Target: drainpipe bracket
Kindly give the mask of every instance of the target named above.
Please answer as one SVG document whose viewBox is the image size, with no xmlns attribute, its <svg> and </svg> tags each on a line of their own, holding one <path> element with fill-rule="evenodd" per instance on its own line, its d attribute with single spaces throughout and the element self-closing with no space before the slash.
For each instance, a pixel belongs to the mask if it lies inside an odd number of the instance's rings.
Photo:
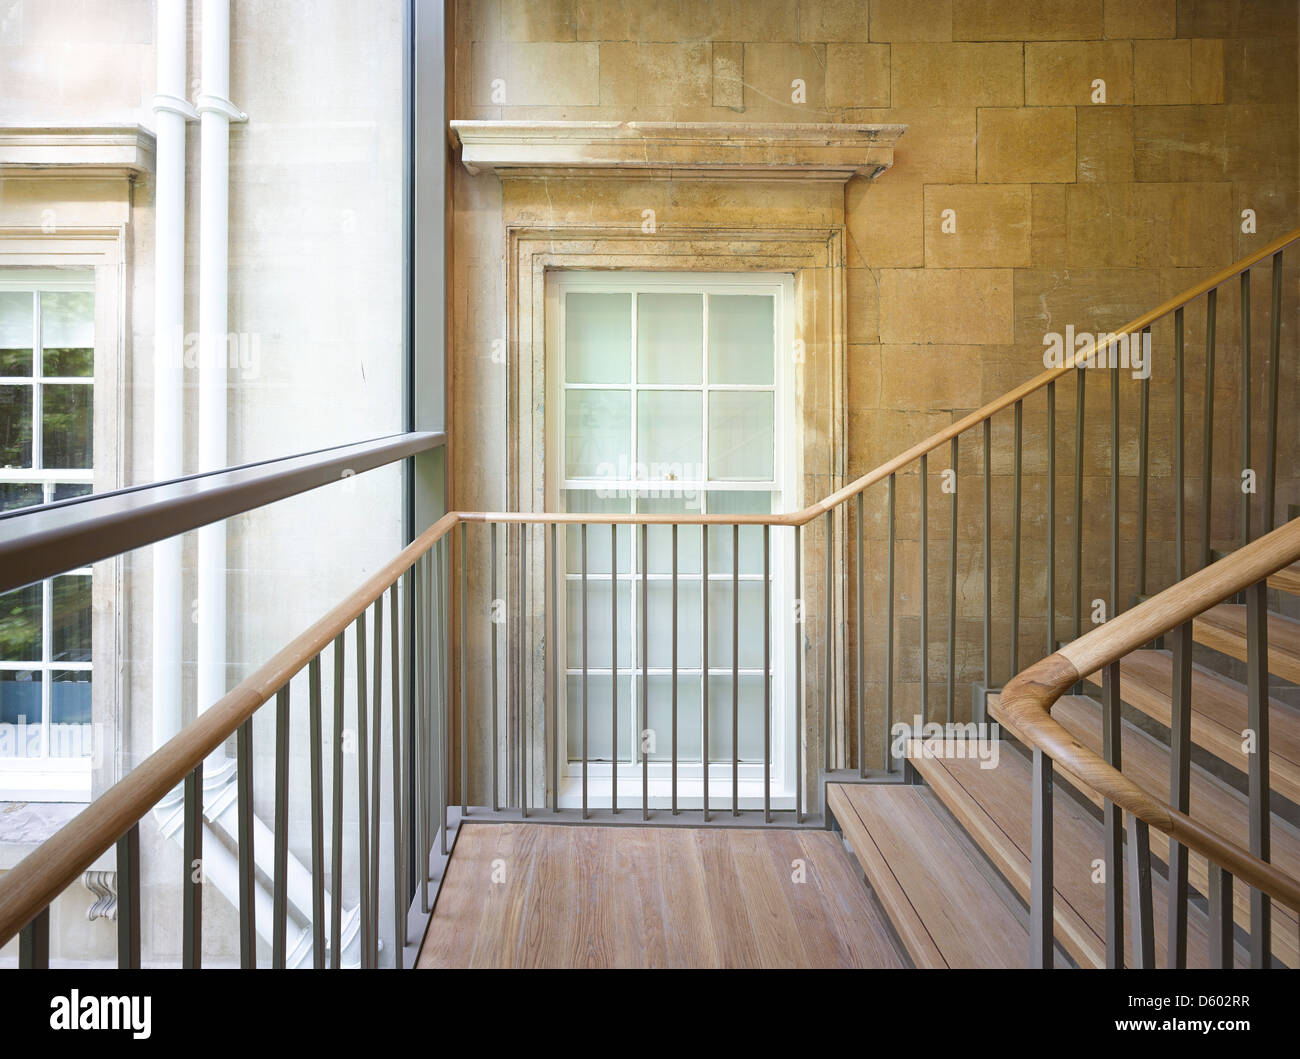
<svg viewBox="0 0 1300 1059">
<path fill-rule="evenodd" d="M 199 112 L 186 100 L 178 96 L 166 93 L 159 93 L 153 98 L 152 109 L 156 112 L 169 112 L 177 114 L 189 121 L 198 120 Z"/>
<path fill-rule="evenodd" d="M 223 96 L 207 93 L 201 93 L 195 97 L 195 105 L 198 115 L 210 112 L 224 115 L 230 122 L 244 123 L 249 120 L 248 114 L 239 109 L 231 100 Z"/>
</svg>

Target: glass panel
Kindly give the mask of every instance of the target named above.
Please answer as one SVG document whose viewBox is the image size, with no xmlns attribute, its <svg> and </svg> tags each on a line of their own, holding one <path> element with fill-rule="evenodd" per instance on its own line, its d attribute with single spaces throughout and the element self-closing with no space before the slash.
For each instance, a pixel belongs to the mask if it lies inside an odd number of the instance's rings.
<svg viewBox="0 0 1300 1059">
<path fill-rule="evenodd" d="M 610 691 L 611 679 L 608 674 L 594 675 L 589 674 L 587 686 L 587 749 L 589 761 L 609 761 L 611 754 L 612 708 Z M 583 705 L 581 674 L 570 674 L 566 680 L 567 736 L 566 740 L 568 759 L 581 762 Z M 618 691 L 619 760 L 630 760 L 633 734 L 633 726 L 630 720 L 629 705 L 632 701 L 633 684 L 631 675 L 624 675 L 619 678 Z"/>
<path fill-rule="evenodd" d="M 30 376 L 32 372 L 32 358 L 34 321 L 33 312 L 34 296 L 28 292 L 2 291 L 0 295 L 0 376 Z"/>
<path fill-rule="evenodd" d="M 40 295 L 42 347 L 46 349 L 94 349 L 94 294 L 89 291 L 42 291 Z"/>
<path fill-rule="evenodd" d="M 630 394 L 625 391 L 603 390 L 573 390 L 566 393 L 565 433 L 565 473 L 567 478 L 627 478 L 631 463 Z"/>
<path fill-rule="evenodd" d="M 55 501 L 90 495 L 92 491 L 92 486 L 88 484 L 62 483 L 53 486 L 53 495 L 51 499 Z"/>
<path fill-rule="evenodd" d="M 774 379 L 774 298 L 766 295 L 709 295 L 709 378 L 711 383 L 772 385 Z"/>
<path fill-rule="evenodd" d="M 51 728 L 48 755 L 52 757 L 86 757 L 91 755 L 92 722 L 91 673 L 84 670 L 78 671 L 56 670 L 51 673 Z"/>
<path fill-rule="evenodd" d="M 42 657 L 42 585 L 37 583 L 0 595 L 0 661 L 39 661 Z"/>
<path fill-rule="evenodd" d="M 702 402 L 700 393 L 687 391 L 641 391 L 638 395 L 638 439 L 637 458 L 639 475 L 650 481 L 702 480 Z"/>
<path fill-rule="evenodd" d="M 0 670 L 0 757 L 15 757 L 40 756 L 40 725 L 43 718 L 41 673 L 30 670 Z"/>
<path fill-rule="evenodd" d="M 611 661 L 610 608 L 610 584 L 608 580 L 594 580 L 589 577 L 587 585 L 588 597 L 587 662 L 588 668 L 609 668 Z M 582 590 L 581 579 L 566 582 L 566 626 L 568 634 L 567 667 L 573 669 L 580 669 L 582 665 Z M 629 668 L 632 664 L 632 586 L 624 579 L 619 583 L 618 647 L 620 668 Z"/>
<path fill-rule="evenodd" d="M 764 678 L 762 674 L 740 674 L 736 728 L 739 732 L 740 760 L 744 762 L 761 762 L 763 758 L 763 694 Z M 720 674 L 710 675 L 710 729 L 709 734 L 711 761 L 730 763 L 732 756 L 732 678 L 730 673 Z M 714 782 L 729 774 L 729 770 L 715 767 L 710 774 Z"/>
<path fill-rule="evenodd" d="M 592 513 L 628 513 L 631 509 L 631 499 L 600 496 L 598 490 L 568 490 L 564 492 L 566 510 L 571 512 Z M 587 528 L 587 569 L 589 574 L 608 574 L 610 567 L 610 530 L 608 525 L 592 524 Z M 580 573 L 582 568 L 581 539 L 581 527 L 576 525 L 560 526 L 558 531 L 565 550 L 565 569 L 570 573 Z M 626 524 L 617 528 L 619 570 L 626 572 L 631 570 L 630 559 L 632 528 Z"/>
<path fill-rule="evenodd" d="M 63 385 L 47 385 L 42 388 L 43 466 L 49 468 L 90 468 L 92 464 L 93 389 L 90 385 L 67 384 Z"/>
<path fill-rule="evenodd" d="M 19 468 L 32 467 L 32 410 L 33 390 L 30 385 L 0 386 L 0 467 Z"/>
<path fill-rule="evenodd" d="M 649 580 L 647 604 L 648 644 L 648 663 L 651 668 L 669 668 L 672 663 L 672 585 L 670 580 Z M 701 665 L 701 597 L 699 581 L 678 579 L 677 637 L 678 669 L 697 668 Z"/>
<path fill-rule="evenodd" d="M 651 761 L 672 761 L 672 674 L 655 674 L 648 677 L 647 690 L 647 726 L 653 734 L 653 748 L 649 755 Z M 678 705 L 677 716 L 677 753 L 679 762 L 700 760 L 701 735 L 700 727 L 701 679 L 698 674 L 685 675 L 679 674 L 677 682 Z"/>
<path fill-rule="evenodd" d="M 573 293 L 565 295 L 565 360 L 567 381 L 573 383 L 625 384 L 630 382 L 632 294 L 628 293 Z"/>
<path fill-rule="evenodd" d="M 698 384 L 702 382 L 703 295 L 696 293 L 642 293 L 637 295 L 637 381 L 644 384 Z"/>
<path fill-rule="evenodd" d="M 672 527 L 668 525 L 649 525 L 647 533 L 648 568 L 651 573 L 672 574 Z M 678 574 L 699 574 L 701 567 L 700 555 L 701 543 L 700 527 L 696 525 L 686 525 L 678 527 Z M 640 499 L 638 503 L 638 511 L 649 514 L 678 514 L 699 511 L 699 504 L 685 500 L 663 499 Z"/>
<path fill-rule="evenodd" d="M 741 668 L 762 669 L 764 657 L 763 585 L 761 581 L 742 581 L 739 586 L 739 664 Z M 711 580 L 709 596 L 709 654 L 710 668 L 731 667 L 733 634 L 733 583 L 727 579 L 719 581 Z"/>
<path fill-rule="evenodd" d="M 91 577 L 87 575 L 63 575 L 52 579 L 52 660 L 62 662 L 91 662 L 91 610 L 92 592 Z"/>
<path fill-rule="evenodd" d="M 44 502 L 44 491 L 42 485 L 31 483 L 0 483 L 0 510 L 6 511 L 40 504 Z"/>
<path fill-rule="evenodd" d="M 77 377 L 93 377 L 94 348 L 54 348 L 44 347 L 43 352 L 43 375 L 48 376 Z"/>
<path fill-rule="evenodd" d="M 767 514 L 772 512 L 773 494 L 769 492 L 731 491 L 710 491 L 707 498 L 709 512 L 716 514 Z M 761 574 L 763 569 L 763 528 L 759 526 L 741 526 L 739 531 L 740 547 L 740 574 Z M 709 560 L 711 574 L 732 573 L 732 552 L 733 528 L 725 524 L 711 528 L 709 535 Z M 771 538 L 773 571 L 777 560 L 777 551 L 782 534 L 790 535 L 792 530 L 773 528 Z"/>
<path fill-rule="evenodd" d="M 713 479 L 740 481 L 769 481 L 773 479 L 774 451 L 773 394 L 769 392 L 724 391 L 710 393 L 709 418 L 709 474 Z"/>
</svg>

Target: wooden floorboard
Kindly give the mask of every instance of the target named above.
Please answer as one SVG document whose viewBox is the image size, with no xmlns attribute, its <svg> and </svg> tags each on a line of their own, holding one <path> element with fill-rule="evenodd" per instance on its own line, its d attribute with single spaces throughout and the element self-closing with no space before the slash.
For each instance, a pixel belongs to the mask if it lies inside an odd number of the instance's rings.
<svg viewBox="0 0 1300 1059">
<path fill-rule="evenodd" d="M 882 915 L 837 837 L 830 832 L 755 829 L 564 826 L 514 822 L 463 824 L 416 965 L 420 967 L 903 967 L 905 962 Z"/>
</svg>

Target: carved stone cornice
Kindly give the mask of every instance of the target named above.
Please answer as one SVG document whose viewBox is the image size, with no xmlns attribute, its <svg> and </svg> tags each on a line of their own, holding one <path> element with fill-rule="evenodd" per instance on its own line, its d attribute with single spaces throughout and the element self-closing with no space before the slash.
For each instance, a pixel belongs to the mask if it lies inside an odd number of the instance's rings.
<svg viewBox="0 0 1300 1059">
<path fill-rule="evenodd" d="M 0 124 L 0 172 L 7 176 L 24 173 L 81 175 L 86 174 L 133 175 L 154 170 L 155 140 L 153 133 L 139 125 L 42 126 Z"/>
<path fill-rule="evenodd" d="M 453 147 L 460 147 L 462 162 L 470 173 L 494 172 L 503 177 L 621 177 L 679 179 L 827 180 L 843 183 L 856 175 L 874 179 L 892 164 L 894 145 L 908 126 L 897 124 L 846 124 L 836 123 L 778 124 L 741 122 L 701 123 L 537 121 L 451 121 L 449 133 Z"/>
</svg>

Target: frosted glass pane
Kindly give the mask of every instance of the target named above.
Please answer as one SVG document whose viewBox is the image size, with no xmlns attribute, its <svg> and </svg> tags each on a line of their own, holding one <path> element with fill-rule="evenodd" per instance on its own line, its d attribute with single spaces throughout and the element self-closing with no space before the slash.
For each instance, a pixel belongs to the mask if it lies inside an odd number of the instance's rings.
<svg viewBox="0 0 1300 1059">
<path fill-rule="evenodd" d="M 709 377 L 711 383 L 772 385 L 774 378 L 774 299 L 769 296 L 741 295 L 709 295 Z"/>
<path fill-rule="evenodd" d="M 737 721 L 741 761 L 762 761 L 764 744 L 763 735 L 764 702 L 763 693 L 765 679 L 762 674 L 742 674 L 739 679 Z M 714 674 L 709 678 L 710 710 L 709 744 L 711 761 L 730 763 L 732 756 L 732 683 L 731 674 Z M 730 771 L 717 765 L 709 774 L 716 780 L 728 775 Z M 773 717 L 776 713 L 774 702 Z"/>
<path fill-rule="evenodd" d="M 593 579 L 589 574 L 587 585 L 587 662 L 588 668 L 610 668 L 612 654 L 610 581 Z M 582 618 L 582 586 L 580 577 L 566 580 L 566 617 L 568 637 L 567 667 L 578 670 L 582 665 L 583 631 Z M 633 664 L 631 651 L 632 637 L 632 588 L 630 579 L 619 579 L 618 642 L 618 667 L 627 668 Z"/>
<path fill-rule="evenodd" d="M 651 573 L 672 574 L 672 527 L 665 525 L 650 525 L 647 529 L 648 568 Z M 701 568 L 700 552 L 701 544 L 701 531 L 699 525 L 683 525 L 678 528 L 678 576 L 690 573 L 698 574 Z M 650 514 L 673 514 L 700 513 L 700 504 L 689 500 L 655 499 L 641 498 L 638 502 L 638 512 Z"/>
<path fill-rule="evenodd" d="M 677 682 L 677 756 L 679 761 L 700 761 L 701 732 L 700 728 L 701 680 L 699 675 L 683 676 L 679 674 Z M 673 682 L 670 674 L 653 674 L 647 680 L 647 725 L 654 737 L 653 751 L 648 755 L 652 761 L 672 761 L 672 694 Z"/>
<path fill-rule="evenodd" d="M 565 473 L 567 478 L 617 478 L 631 463 L 630 442 L 630 394 L 625 391 L 601 390 L 571 390 L 566 393 L 565 427 Z"/>
<path fill-rule="evenodd" d="M 637 335 L 638 381 L 645 384 L 698 384 L 702 382 L 703 337 L 703 294 L 654 294 L 642 293 L 637 296 Z"/>
<path fill-rule="evenodd" d="M 761 581 L 741 580 L 738 611 L 739 627 L 739 667 L 762 669 L 764 662 L 764 638 L 763 586 Z M 711 669 L 733 666 L 733 584 L 730 579 L 711 580 L 709 591 L 709 661 Z M 774 644 L 779 631 L 773 626 L 773 640 Z"/>
<path fill-rule="evenodd" d="M 652 668 L 669 668 L 672 663 L 672 580 L 649 580 L 647 597 L 648 663 Z M 698 668 L 701 663 L 701 597 L 699 580 L 678 579 L 677 633 L 678 668 Z"/>
<path fill-rule="evenodd" d="M 25 292 L 0 292 L 0 375 L 13 376 L 30 376 L 32 372 L 32 357 L 34 320 L 33 315 L 33 295 Z"/>
<path fill-rule="evenodd" d="M 699 480 L 703 478 L 702 401 L 701 392 L 679 391 L 641 391 L 638 395 L 638 472 L 644 478 L 651 481 Z"/>
<path fill-rule="evenodd" d="M 774 463 L 773 396 L 770 392 L 723 392 L 710 393 L 709 418 L 709 476 L 717 480 L 746 481 L 772 481 Z"/>
<path fill-rule="evenodd" d="M 709 512 L 715 514 L 772 514 L 772 492 L 710 491 L 707 500 Z M 740 574 L 761 574 L 763 569 L 763 530 L 761 526 L 740 526 Z M 733 560 L 733 527 L 723 525 L 711 528 L 709 534 L 709 563 L 711 573 L 731 573 Z M 772 561 L 774 569 L 777 560 L 776 554 L 784 535 L 790 534 L 789 530 L 773 529 L 771 533 Z"/>
<path fill-rule="evenodd" d="M 42 345 L 46 347 L 63 349 L 92 348 L 94 344 L 94 297 L 92 292 L 65 291 L 41 292 Z"/>
<path fill-rule="evenodd" d="M 596 675 L 588 674 L 586 708 L 587 732 L 587 755 L 589 761 L 608 761 L 611 755 L 612 713 L 611 677 L 607 674 Z M 583 705 L 581 674 L 571 674 L 566 678 L 567 748 L 569 760 L 580 761 L 582 757 Z M 634 724 L 632 720 L 633 684 L 631 675 L 623 675 L 618 680 L 618 739 L 620 760 L 631 761 Z"/>
<path fill-rule="evenodd" d="M 568 490 L 565 494 L 566 511 L 580 513 L 630 513 L 631 499 L 616 497 L 601 497 L 596 490 Z M 608 525 L 589 525 L 587 532 L 587 569 L 589 574 L 607 574 L 610 568 L 611 534 Z M 558 531 L 565 543 L 567 571 L 576 573 L 581 571 L 582 555 L 582 533 L 580 525 L 561 526 Z M 631 526 L 623 525 L 616 528 L 618 544 L 618 560 L 620 572 L 631 571 Z"/>
<path fill-rule="evenodd" d="M 630 382 L 631 344 L 631 317 L 632 295 L 628 293 L 573 293 L 565 295 L 565 347 L 566 381 L 576 383 L 624 384 Z"/>
</svg>

